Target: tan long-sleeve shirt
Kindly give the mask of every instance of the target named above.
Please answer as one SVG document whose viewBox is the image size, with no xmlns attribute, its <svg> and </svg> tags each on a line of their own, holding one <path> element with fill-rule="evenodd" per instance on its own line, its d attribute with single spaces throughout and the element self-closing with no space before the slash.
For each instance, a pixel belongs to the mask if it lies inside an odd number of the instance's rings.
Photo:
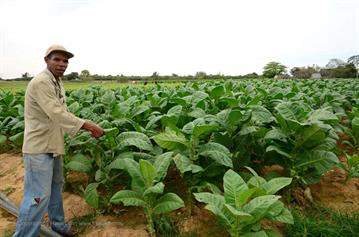
<svg viewBox="0 0 359 237">
<path fill-rule="evenodd" d="M 47 69 L 46 69 L 31 80 L 26 88 L 24 113 L 25 125 L 23 149 L 22 148 L 23 153 L 37 154 L 42 153 L 52 153 L 56 155 L 65 155 L 64 142 L 64 133 L 67 133 L 71 137 L 75 136 L 82 126 L 85 121 L 68 112 L 66 104 L 64 87 L 61 80 L 56 80 L 52 73 Z"/>
</svg>

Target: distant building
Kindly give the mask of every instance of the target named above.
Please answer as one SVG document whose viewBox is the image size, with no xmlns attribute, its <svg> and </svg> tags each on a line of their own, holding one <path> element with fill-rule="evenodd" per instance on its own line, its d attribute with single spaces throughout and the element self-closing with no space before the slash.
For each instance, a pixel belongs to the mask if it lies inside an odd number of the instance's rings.
<svg viewBox="0 0 359 237">
<path fill-rule="evenodd" d="M 322 77 L 320 73 L 316 72 L 317 73 L 312 73 L 311 78 L 312 79 L 321 79 Z"/>
</svg>

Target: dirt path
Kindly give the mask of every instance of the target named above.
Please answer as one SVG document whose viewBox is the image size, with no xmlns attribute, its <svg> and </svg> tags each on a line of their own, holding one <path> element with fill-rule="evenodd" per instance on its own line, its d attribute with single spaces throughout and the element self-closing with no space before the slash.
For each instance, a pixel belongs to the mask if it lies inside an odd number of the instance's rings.
<svg viewBox="0 0 359 237">
<path fill-rule="evenodd" d="M 131 220 L 136 220 L 143 219 L 142 224 L 130 225 L 126 219 L 126 214 L 121 218 L 116 218 L 109 216 L 104 216 L 100 215 L 96 218 L 95 222 L 90 224 L 84 221 L 83 225 L 91 225 L 82 236 L 87 237 L 110 237 L 114 236 L 135 237 L 147 236 L 146 228 L 144 220 L 144 217 L 140 218 L 137 216 L 132 216 Z M 19 207 L 21 203 L 23 195 L 23 187 L 24 169 L 21 154 L 0 154 L 0 191 L 4 193 Z M 93 209 L 87 205 L 83 198 L 75 194 L 64 192 L 63 196 L 66 221 L 72 220 L 73 218 L 87 215 L 93 213 Z M 14 232 L 16 224 L 16 218 L 2 209 L 0 207 L 0 236 Z"/>
<path fill-rule="evenodd" d="M 332 209 L 337 210 L 343 213 L 348 213 L 359 212 L 359 178 L 354 178 L 346 181 L 346 175 L 344 171 L 340 169 L 336 169 L 329 172 L 321 179 L 320 183 L 311 186 L 312 195 L 314 199 L 319 202 L 323 205 Z"/>
</svg>

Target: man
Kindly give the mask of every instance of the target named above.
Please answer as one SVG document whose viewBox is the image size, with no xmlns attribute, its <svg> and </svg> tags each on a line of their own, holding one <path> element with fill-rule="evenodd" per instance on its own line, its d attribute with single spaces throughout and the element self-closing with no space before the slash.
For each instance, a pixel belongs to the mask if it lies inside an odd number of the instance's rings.
<svg viewBox="0 0 359 237">
<path fill-rule="evenodd" d="M 47 210 L 52 229 L 64 236 L 75 236 L 76 230 L 65 223 L 62 197 L 63 175 L 64 133 L 72 137 L 82 128 L 90 132 L 93 137 L 98 138 L 104 134 L 103 129 L 92 123 L 79 118 L 68 112 L 66 105 L 64 87 L 61 79 L 68 65 L 69 61 L 74 55 L 68 51 L 61 45 L 52 45 L 47 50 L 44 58 L 47 65 L 46 69 L 30 81 L 26 90 L 24 111 L 25 125 L 23 151 L 25 171 L 24 182 L 24 195 L 16 227 L 15 237 L 27 237 L 38 236 L 42 219 Z"/>
</svg>

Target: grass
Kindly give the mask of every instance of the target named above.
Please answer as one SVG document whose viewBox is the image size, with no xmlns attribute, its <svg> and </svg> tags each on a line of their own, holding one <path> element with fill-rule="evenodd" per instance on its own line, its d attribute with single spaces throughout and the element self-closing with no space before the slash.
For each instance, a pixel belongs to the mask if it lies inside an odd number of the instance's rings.
<svg viewBox="0 0 359 237">
<path fill-rule="evenodd" d="M 1 236 L 2 237 L 12 237 L 14 233 L 15 232 L 8 231 L 4 231 Z"/>
<path fill-rule="evenodd" d="M 337 236 L 346 237 L 352 237 L 359 236 L 359 212 L 351 214 L 342 214 L 330 209 L 319 207 L 317 208 L 313 207 L 313 209 L 305 211 L 303 214 L 296 210 L 291 210 L 294 218 L 294 225 L 287 225 L 284 232 L 285 232 L 286 236 L 295 237 L 339 237 Z"/>
<path fill-rule="evenodd" d="M 121 88 L 129 86 L 134 87 L 141 87 L 145 86 L 148 87 L 155 86 L 155 84 L 151 83 L 147 83 L 149 84 L 145 85 L 142 83 L 122 83 L 115 81 L 88 81 L 82 82 L 68 81 L 64 81 L 64 86 L 66 90 L 70 90 L 83 89 L 91 86 L 98 85 L 103 87 L 107 89 L 112 89 Z M 0 89 L 7 91 L 17 92 L 18 91 L 25 90 L 27 86 L 28 82 L 29 81 L 12 81 L 0 80 Z M 168 83 L 164 82 L 164 83 L 160 82 L 163 84 L 166 84 L 166 86 L 175 86 L 179 83 Z"/>
<path fill-rule="evenodd" d="M 93 214 L 89 214 L 84 216 L 76 217 L 75 217 L 71 219 L 72 225 L 73 226 L 78 230 L 78 232 L 77 236 L 81 236 L 86 230 L 88 227 L 93 226 L 96 218 L 96 214 L 94 212 Z"/>
<path fill-rule="evenodd" d="M 9 195 L 15 191 L 16 191 L 16 188 L 10 187 L 6 187 L 8 188 L 2 189 L 1 188 L 0 192 L 4 193 L 7 197 Z"/>
</svg>

